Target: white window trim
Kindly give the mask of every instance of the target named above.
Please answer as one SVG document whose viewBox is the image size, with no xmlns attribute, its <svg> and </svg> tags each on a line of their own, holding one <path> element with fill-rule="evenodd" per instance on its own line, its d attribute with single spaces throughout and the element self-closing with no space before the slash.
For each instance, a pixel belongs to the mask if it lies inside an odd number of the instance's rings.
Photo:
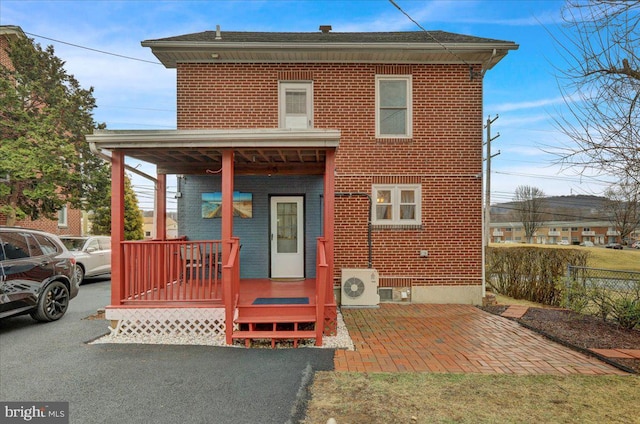
<svg viewBox="0 0 640 424">
<path fill-rule="evenodd" d="M 286 108 L 285 97 L 286 90 L 290 88 L 303 89 L 307 90 L 307 106 L 308 128 L 314 128 L 313 97 L 313 81 L 279 81 L 278 98 L 279 128 L 286 128 Z"/>
<path fill-rule="evenodd" d="M 408 139 L 413 137 L 412 130 L 413 103 L 412 96 L 412 75 L 376 75 L 375 80 L 375 128 L 376 138 L 406 138 Z M 380 95 L 379 93 L 380 81 L 389 81 L 392 80 L 401 80 L 407 82 L 407 111 L 406 134 L 380 134 Z"/>
<path fill-rule="evenodd" d="M 374 184 L 372 188 L 373 209 L 372 214 L 372 225 L 401 226 L 418 226 L 422 224 L 421 214 L 422 194 L 422 186 L 419 184 Z M 377 203 L 377 194 L 379 190 L 391 190 L 392 219 L 378 219 L 376 211 Z M 400 219 L 401 191 L 413 190 L 415 194 L 414 197 L 416 201 L 415 219 Z"/>
<path fill-rule="evenodd" d="M 67 228 L 68 226 L 68 206 L 66 205 L 58 211 L 58 227 L 61 228 Z"/>
</svg>

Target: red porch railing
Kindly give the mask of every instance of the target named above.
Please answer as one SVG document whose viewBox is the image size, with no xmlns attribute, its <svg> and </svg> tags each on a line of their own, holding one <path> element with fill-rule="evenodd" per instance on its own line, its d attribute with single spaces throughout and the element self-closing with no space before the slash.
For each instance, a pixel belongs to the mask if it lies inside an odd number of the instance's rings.
<svg viewBox="0 0 640 424">
<path fill-rule="evenodd" d="M 228 262 L 223 266 L 222 273 L 222 281 L 224 289 L 225 321 L 225 339 L 227 345 L 231 345 L 233 341 L 232 337 L 235 318 L 239 300 L 240 284 L 240 246 L 238 238 L 232 238 L 229 242 L 230 253 Z"/>
<path fill-rule="evenodd" d="M 172 240 L 170 241 L 126 241 L 122 243 L 124 262 L 124 278 L 121 289 L 121 304 L 179 303 L 192 302 L 222 303 L 223 293 L 221 275 L 221 241 L 196 241 Z"/>
<path fill-rule="evenodd" d="M 324 332 L 326 293 L 329 276 L 329 267 L 327 262 L 326 253 L 325 239 L 320 236 L 317 240 L 316 280 L 316 322 L 315 326 L 316 336 L 316 346 L 322 346 L 322 337 Z"/>
</svg>

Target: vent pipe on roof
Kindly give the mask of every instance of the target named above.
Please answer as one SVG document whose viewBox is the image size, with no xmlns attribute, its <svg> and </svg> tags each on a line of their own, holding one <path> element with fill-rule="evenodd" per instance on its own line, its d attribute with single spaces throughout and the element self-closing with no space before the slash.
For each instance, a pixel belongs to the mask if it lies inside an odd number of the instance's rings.
<svg viewBox="0 0 640 424">
<path fill-rule="evenodd" d="M 221 34 L 221 30 L 220 25 L 216 25 L 216 33 L 215 40 L 220 40 L 222 39 Z"/>
<path fill-rule="evenodd" d="M 319 29 L 322 33 L 328 33 L 332 30 L 332 26 L 330 25 L 321 25 L 320 24 Z"/>
</svg>

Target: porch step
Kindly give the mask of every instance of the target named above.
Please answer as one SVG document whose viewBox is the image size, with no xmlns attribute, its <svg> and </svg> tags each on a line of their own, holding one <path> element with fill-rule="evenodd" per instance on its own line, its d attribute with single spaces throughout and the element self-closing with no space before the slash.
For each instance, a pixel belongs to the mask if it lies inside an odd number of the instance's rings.
<svg viewBox="0 0 640 424">
<path fill-rule="evenodd" d="M 308 322 L 315 321 L 315 317 L 316 309 L 315 305 L 240 305 L 238 308 L 238 313 L 239 319 L 245 320 L 251 318 L 276 317 L 283 319 L 291 317 L 312 317 L 312 319 L 307 321 L 297 321 L 300 322 Z M 278 321 L 282 323 L 286 321 Z"/>
<path fill-rule="evenodd" d="M 235 322 L 239 324 L 249 324 L 253 323 L 257 324 L 276 323 L 315 323 L 316 319 L 315 314 L 300 314 L 298 315 L 271 315 L 253 316 L 239 315 Z"/>
<path fill-rule="evenodd" d="M 244 339 L 246 347 L 250 347 L 251 340 L 256 339 L 271 339 L 271 347 L 275 349 L 275 344 L 276 340 L 285 340 L 292 339 L 295 347 L 298 345 L 298 340 L 303 339 L 315 339 L 316 337 L 315 331 L 297 331 L 284 330 L 276 331 L 246 330 L 241 330 L 239 331 L 234 331 L 232 337 L 234 339 Z"/>
</svg>

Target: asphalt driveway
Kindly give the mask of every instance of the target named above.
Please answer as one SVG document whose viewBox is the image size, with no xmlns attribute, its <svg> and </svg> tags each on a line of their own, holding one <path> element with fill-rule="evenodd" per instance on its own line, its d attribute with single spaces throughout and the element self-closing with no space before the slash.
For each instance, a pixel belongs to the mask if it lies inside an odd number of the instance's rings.
<svg viewBox="0 0 640 424">
<path fill-rule="evenodd" d="M 333 349 L 249 349 L 200 346 L 101 344 L 91 346 L 85 343 L 107 332 L 105 321 L 84 319 L 109 302 L 109 282 L 104 280 L 82 285 L 79 296 L 71 302 L 70 310 L 59 322 L 37 324 L 28 316 L 0 320 L 0 401 L 69 401 L 70 423 L 279 423 L 294 422 L 303 417 L 307 388 L 315 371 L 333 369 Z"/>
</svg>

